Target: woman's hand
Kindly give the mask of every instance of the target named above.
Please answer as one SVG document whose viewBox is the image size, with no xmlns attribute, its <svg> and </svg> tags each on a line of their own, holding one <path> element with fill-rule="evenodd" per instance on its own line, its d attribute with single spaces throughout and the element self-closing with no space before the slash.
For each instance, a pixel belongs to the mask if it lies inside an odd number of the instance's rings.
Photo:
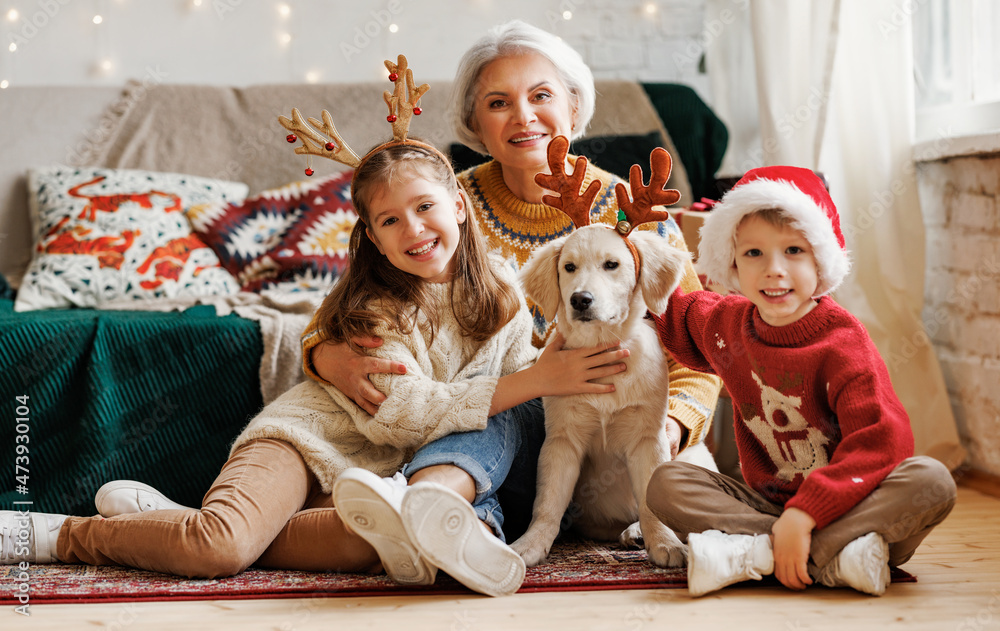
<svg viewBox="0 0 1000 631">
<path fill-rule="evenodd" d="M 404 364 L 386 359 L 368 356 L 356 352 L 346 343 L 335 343 L 327 341 L 316 345 L 310 351 L 310 358 L 314 369 L 321 378 L 335 386 L 350 398 L 360 407 L 373 416 L 377 413 L 379 406 L 387 397 L 375 388 L 368 378 L 369 374 L 385 373 L 390 374 L 406 374 L 406 368 Z M 359 337 L 351 340 L 356 344 L 365 348 L 376 348 L 382 344 L 382 340 L 376 337 L 366 338 Z"/>
<path fill-rule="evenodd" d="M 550 342 L 544 349 L 531 370 L 535 373 L 542 391 L 542 396 L 564 395 L 590 393 L 607 393 L 614 392 L 615 388 L 613 384 L 594 383 L 593 380 L 613 375 L 624 371 L 627 366 L 619 361 L 630 355 L 628 349 L 619 349 L 617 343 L 578 349 L 564 349 L 565 339 L 559 332 L 555 332 Z"/>
<path fill-rule="evenodd" d="M 668 416 L 666 419 L 665 428 L 669 444 L 671 455 L 671 459 L 675 459 L 679 452 L 681 443 L 685 440 L 685 436 L 684 431 L 680 423 L 673 418 Z"/>
<path fill-rule="evenodd" d="M 796 508 L 787 508 L 772 526 L 775 576 L 785 586 L 794 590 L 802 590 L 813 582 L 807 570 L 811 540 L 811 534 L 816 522 L 808 513 Z"/>
</svg>

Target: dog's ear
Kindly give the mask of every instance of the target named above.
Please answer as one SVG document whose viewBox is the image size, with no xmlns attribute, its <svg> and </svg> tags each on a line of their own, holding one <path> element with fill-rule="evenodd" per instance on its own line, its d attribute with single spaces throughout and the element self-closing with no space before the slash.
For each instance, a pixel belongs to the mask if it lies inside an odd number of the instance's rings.
<svg viewBox="0 0 1000 631">
<path fill-rule="evenodd" d="M 555 316 L 561 299 L 558 283 L 558 264 L 560 253 L 566 237 L 561 237 L 551 241 L 544 246 L 535 250 L 529 259 L 522 267 L 519 274 L 520 280 L 526 294 L 541 310 L 548 320 L 552 320 Z"/>
<path fill-rule="evenodd" d="M 691 257 L 689 253 L 670 244 L 668 240 L 649 231 L 634 231 L 629 237 L 642 255 L 642 266 L 639 282 L 645 303 L 650 311 L 655 314 L 662 314 L 666 309 L 667 301 L 679 285 Z"/>
</svg>

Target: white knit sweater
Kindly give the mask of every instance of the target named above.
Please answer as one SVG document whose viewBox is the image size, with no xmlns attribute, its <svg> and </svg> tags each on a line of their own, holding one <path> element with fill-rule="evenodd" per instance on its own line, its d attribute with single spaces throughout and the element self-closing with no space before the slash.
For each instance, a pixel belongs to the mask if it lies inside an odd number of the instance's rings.
<svg viewBox="0 0 1000 631">
<path fill-rule="evenodd" d="M 463 336 L 450 307 L 450 284 L 428 285 L 438 305 L 440 322 L 432 344 L 428 344 L 430 328 L 422 313 L 409 336 L 381 325 L 375 333 L 384 340 L 381 346 L 366 353 L 406 364 L 406 375 L 371 374 L 374 386 L 387 396 L 375 416 L 371 416 L 335 387 L 308 380 L 294 387 L 262 410 L 234 441 L 233 450 L 254 439 L 271 438 L 285 441 L 296 447 L 327 493 L 338 475 L 348 467 L 362 467 L 384 477 L 395 473 L 422 445 L 455 432 L 484 429 L 498 378 L 526 367 L 535 361 L 538 351 L 531 343 L 532 320 L 511 266 L 492 259 L 501 276 L 517 290 L 521 307 L 516 316 L 493 337 L 481 344 Z"/>
</svg>

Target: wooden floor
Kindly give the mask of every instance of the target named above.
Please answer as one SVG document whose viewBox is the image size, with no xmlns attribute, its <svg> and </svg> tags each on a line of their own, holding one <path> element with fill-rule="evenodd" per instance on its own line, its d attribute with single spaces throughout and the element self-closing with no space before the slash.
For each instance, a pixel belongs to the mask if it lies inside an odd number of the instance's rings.
<svg viewBox="0 0 1000 631">
<path fill-rule="evenodd" d="M 169 629 L 177 631 L 200 629 L 270 629 L 284 631 L 315 629 L 360 629 L 485 631 L 492 629 L 604 629 L 630 631 L 673 631 L 683 629 L 745 631 L 760 629 L 775 631 L 894 629 L 948 631 L 1000 631 L 1000 499 L 960 486 L 958 504 L 949 518 L 930 535 L 911 561 L 903 567 L 920 578 L 916 584 L 893 584 L 882 598 L 872 598 L 847 589 L 812 588 L 803 593 L 793 593 L 780 587 L 732 587 L 700 599 L 691 599 L 684 590 L 642 590 L 522 594 L 496 599 L 479 596 L 300 599 L 32 606 L 30 619 L 14 613 L 12 606 L 0 611 L 0 629 Z"/>
</svg>

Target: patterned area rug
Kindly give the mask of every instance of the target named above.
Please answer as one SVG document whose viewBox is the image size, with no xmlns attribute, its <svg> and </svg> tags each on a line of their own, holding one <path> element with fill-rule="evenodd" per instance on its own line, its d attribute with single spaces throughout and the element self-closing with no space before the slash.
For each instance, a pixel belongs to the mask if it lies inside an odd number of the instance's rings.
<svg viewBox="0 0 1000 631">
<path fill-rule="evenodd" d="M 109 602 L 209 600 L 359 596 L 376 596 L 423 593 L 440 594 L 471 593 L 466 588 L 446 575 L 441 574 L 432 586 L 406 587 L 396 585 L 384 575 L 334 574 L 270 570 L 252 568 L 235 577 L 210 580 L 190 580 L 157 573 L 112 566 L 58 565 L 31 566 L 25 578 L 16 566 L 0 568 L 0 604 L 17 604 L 17 593 L 27 585 L 31 604 Z M 617 545 L 584 541 L 557 542 L 546 564 L 528 570 L 520 592 L 605 590 L 614 589 L 687 588 L 686 569 L 660 569 L 647 561 L 645 551 L 621 548 Z M 914 582 L 915 578 L 900 570 L 893 570 L 893 582 Z"/>
</svg>

